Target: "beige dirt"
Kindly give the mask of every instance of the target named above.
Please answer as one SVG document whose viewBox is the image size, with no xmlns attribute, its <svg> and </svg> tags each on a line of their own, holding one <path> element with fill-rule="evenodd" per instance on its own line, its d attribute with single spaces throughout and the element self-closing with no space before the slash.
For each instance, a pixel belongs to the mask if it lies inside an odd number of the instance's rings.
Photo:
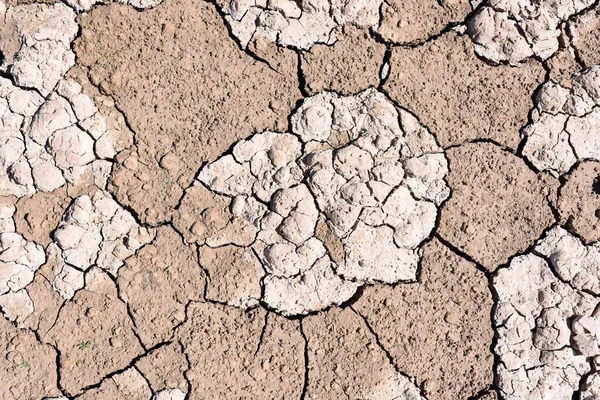
<svg viewBox="0 0 600 400">
<path fill-rule="evenodd" d="M 377 87 L 380 81 L 380 69 L 386 49 L 384 45 L 371 38 L 368 31 L 359 29 L 352 26 L 346 26 L 342 35 L 339 35 L 337 42 L 333 46 L 321 45 L 314 45 L 310 51 L 301 53 L 301 66 L 305 81 L 307 92 L 312 95 L 323 91 L 333 91 L 344 94 L 354 94 L 369 87 Z"/>
<path fill-rule="evenodd" d="M 585 243 L 592 243 L 600 240 L 600 163 L 592 161 L 585 161 L 575 167 L 575 168 L 567 177 L 566 183 L 560 189 L 558 207 L 561 223 L 569 227 L 582 238 Z"/>
<path fill-rule="evenodd" d="M 528 112 L 533 105 L 530 97 L 533 91 L 544 81 L 544 70 L 541 64 L 535 61 L 528 61 L 516 67 L 504 66 L 490 66 L 475 56 L 473 47 L 468 37 L 450 32 L 437 39 L 415 48 L 394 48 L 390 62 L 390 75 L 384 87 L 391 97 L 401 105 L 418 116 L 421 122 L 435 134 L 439 142 L 443 147 L 460 144 L 475 139 L 490 139 L 516 150 L 520 139 L 519 130 L 527 122 Z"/>
<path fill-rule="evenodd" d="M 79 394 L 86 387 L 100 383 L 105 376 L 112 372 L 124 368 L 136 357 L 143 353 L 143 349 L 133 330 L 134 326 L 127 313 L 126 306 L 118 297 L 117 287 L 107 274 L 98 269 L 93 269 L 86 277 L 86 290 L 76 294 L 74 298 L 63 307 L 55 324 L 42 339 L 56 346 L 60 353 L 61 384 L 68 393 Z"/>
<path fill-rule="evenodd" d="M 385 39 L 397 44 L 418 43 L 423 42 L 441 32 L 450 25 L 462 21 L 471 10 L 470 0 L 451 0 L 447 1 L 429 0 L 413 0 L 407 1 L 397 0 L 385 1 L 382 8 L 382 22 L 377 32 Z"/>
<path fill-rule="evenodd" d="M 88 68 L 92 82 L 114 98 L 119 109 L 123 111 L 136 136 L 136 146 L 119 155 L 109 188 L 121 203 L 135 210 L 140 219 L 153 225 L 169 220 L 173 209 L 203 162 L 213 160 L 235 141 L 265 129 L 285 129 L 291 109 L 300 96 L 295 66 L 279 72 L 241 52 L 229 36 L 221 18 L 210 3 L 185 1 L 167 1 L 141 15 L 130 7 L 114 4 L 96 8 L 90 13 L 79 18 L 84 32 L 74 45 L 80 64 Z M 290 52 L 284 52 L 280 57 L 296 57 Z"/>
<path fill-rule="evenodd" d="M 193 388 L 190 394 L 190 399 L 195 400 L 215 398 L 246 398 L 279 399 L 298 398 L 302 390 L 304 371 L 304 341 L 298 328 L 299 323 L 271 314 L 267 317 L 263 309 L 256 309 L 247 313 L 236 308 L 206 303 L 193 303 L 188 310 L 189 322 L 177 333 L 185 348 L 191 364 L 191 368 L 187 376 Z"/>
<path fill-rule="evenodd" d="M 142 342 L 147 348 L 151 348 L 160 343 L 168 341 L 171 337 L 174 328 L 185 320 L 185 309 L 189 301 L 201 299 L 205 282 L 204 273 L 198 264 L 197 256 L 193 246 L 185 246 L 180 236 L 170 226 L 165 226 L 158 229 L 157 236 L 154 242 L 141 249 L 138 254 L 128 259 L 124 267 L 119 270 L 118 284 L 122 300 L 126 302 L 131 312 L 136 329 Z"/>
<path fill-rule="evenodd" d="M 365 318 L 379 338 L 382 345 L 389 353 L 401 371 L 415 378 L 429 400 L 468 399 L 492 384 L 493 356 L 489 348 L 493 334 L 489 321 L 493 301 L 486 276 L 471 263 L 465 260 L 434 239 L 425 247 L 419 282 L 411 285 L 391 287 L 369 287 L 353 307 Z"/>
<path fill-rule="evenodd" d="M 551 190 L 521 159 L 491 143 L 473 143 L 450 149 L 446 152 L 450 163 L 449 185 L 453 188 L 451 197 L 444 206 L 440 217 L 438 233 L 445 240 L 471 257 L 490 271 L 507 262 L 512 255 L 522 252 L 530 246 L 554 220 L 547 199 Z"/>
</svg>

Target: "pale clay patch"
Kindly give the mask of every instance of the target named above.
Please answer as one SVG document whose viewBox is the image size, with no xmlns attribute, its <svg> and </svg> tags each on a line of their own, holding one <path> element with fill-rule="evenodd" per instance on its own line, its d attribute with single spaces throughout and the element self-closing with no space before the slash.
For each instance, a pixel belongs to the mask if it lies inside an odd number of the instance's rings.
<svg viewBox="0 0 600 400">
<path fill-rule="evenodd" d="M 371 89 L 354 96 L 343 97 L 330 93 L 323 93 L 306 99 L 292 118 L 292 133 L 265 132 L 235 144 L 232 152 L 205 166 L 199 173 L 197 185 L 204 185 L 217 195 L 229 198 L 231 218 L 237 218 L 247 231 L 249 226 L 252 233 L 248 241 L 266 271 L 263 302 L 285 315 L 305 314 L 347 301 L 363 283 L 379 281 L 391 283 L 415 280 L 421 243 L 428 238 L 435 224 L 438 207 L 450 195 L 444 179 L 448 170 L 447 161 L 434 140 L 413 141 L 412 135 L 418 122 L 408 113 L 398 110 L 378 91 Z M 322 238 L 317 237 L 315 231 L 319 218 L 323 218 L 343 248 L 343 260 L 334 261 Z M 205 239 L 207 246 L 236 244 L 236 237 L 241 228 L 228 229 Z M 399 126 L 400 117 L 405 121 L 405 131 Z"/>
<path fill-rule="evenodd" d="M 600 161 L 600 135 L 597 128 L 600 124 L 600 65 L 576 73 L 572 78 L 572 88 L 566 88 L 552 82 L 545 83 L 535 97 L 536 107 L 531 114 L 533 122 L 523 130 L 526 140 L 523 150 L 523 155 L 540 171 L 547 171 L 555 175 L 565 174 L 578 161 L 585 159 Z"/>
<path fill-rule="evenodd" d="M 598 245 L 586 246 L 561 227 L 554 227 L 538 242 L 531 253 L 513 259 L 509 267 L 499 270 L 494 278 L 493 284 L 498 294 L 498 305 L 494 315 L 494 324 L 499 336 L 494 351 L 501 359 L 496 368 L 500 391 L 507 400 L 524 399 L 570 398 L 580 387 L 580 380 L 591 371 L 590 360 L 595 360 L 600 353 L 600 316 L 598 312 L 599 301 L 594 295 L 598 290 L 598 261 L 600 254 Z M 598 390 L 592 383 L 590 390 Z M 590 382 L 598 378 L 587 377 Z"/>
</svg>

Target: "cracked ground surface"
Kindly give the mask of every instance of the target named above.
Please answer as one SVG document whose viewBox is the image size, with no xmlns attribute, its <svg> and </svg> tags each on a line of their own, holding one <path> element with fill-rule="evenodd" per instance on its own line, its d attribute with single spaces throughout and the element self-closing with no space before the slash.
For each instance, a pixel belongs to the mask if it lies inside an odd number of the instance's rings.
<svg viewBox="0 0 600 400">
<path fill-rule="evenodd" d="M 13 400 L 359 399 L 364 400 L 599 400 L 600 394 L 600 4 L 593 0 L 347 0 L 0 0 L 0 399 Z"/>
</svg>

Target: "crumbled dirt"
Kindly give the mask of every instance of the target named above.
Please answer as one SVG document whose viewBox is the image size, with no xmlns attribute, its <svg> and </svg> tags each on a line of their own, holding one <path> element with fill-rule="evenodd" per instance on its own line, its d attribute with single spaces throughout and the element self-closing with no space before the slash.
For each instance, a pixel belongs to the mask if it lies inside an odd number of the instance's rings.
<svg viewBox="0 0 600 400">
<path fill-rule="evenodd" d="M 298 328 L 299 322 L 290 320 L 271 314 L 267 317 L 263 309 L 256 309 L 247 313 L 235 308 L 207 303 L 193 303 L 188 310 L 189 321 L 178 332 L 191 365 L 191 369 L 186 375 L 191 384 L 190 399 L 195 400 L 215 398 L 245 398 L 280 399 L 299 398 L 302 389 L 304 372 L 304 341 Z"/>
<path fill-rule="evenodd" d="M 492 384 L 493 356 L 490 350 L 490 345 L 493 334 L 490 324 L 490 315 L 493 303 L 486 276 L 475 268 L 474 264 L 465 260 L 434 239 L 424 249 L 419 282 L 412 285 L 399 285 L 395 287 L 379 286 L 367 288 L 359 300 L 353 306 L 368 322 L 400 370 L 415 378 L 428 399 L 465 399 L 475 395 Z"/>
<path fill-rule="evenodd" d="M 463 21 L 466 16 L 471 10 L 470 0 L 451 0 L 447 1 L 429 0 L 414 0 L 408 1 L 392 0 L 384 2 L 381 10 L 382 20 L 377 32 L 385 40 L 399 44 L 420 43 L 441 32 L 450 25 Z"/>
<path fill-rule="evenodd" d="M 125 266 L 119 270 L 118 284 L 122 300 L 126 302 L 131 313 L 136 330 L 143 344 L 148 348 L 152 347 L 171 338 L 173 329 L 185 320 L 185 308 L 189 301 L 202 299 L 205 280 L 204 273 L 198 264 L 195 246 L 185 245 L 179 235 L 170 226 L 165 226 L 158 229 L 155 241 L 141 249 L 137 254 L 127 260 Z"/>
<path fill-rule="evenodd" d="M 343 34 L 339 35 L 336 43 L 330 46 L 324 45 L 315 45 L 308 51 L 301 54 L 301 68 L 305 81 L 306 89 L 309 94 L 315 94 L 322 91 L 333 91 L 344 94 L 353 94 L 370 87 L 377 87 L 380 81 L 380 70 L 386 49 L 384 45 L 371 38 L 368 32 L 349 25 L 344 28 Z"/>
<path fill-rule="evenodd" d="M 577 60 L 571 48 L 566 48 L 559 51 L 546 62 L 550 69 L 550 75 L 549 77 L 551 81 L 559 84 L 562 86 L 567 87 L 571 87 L 571 75 L 579 70 L 580 66 L 577 64 Z"/>
<path fill-rule="evenodd" d="M 514 149 L 519 145 L 519 130 L 527 121 L 528 114 L 532 104 L 530 95 L 544 80 L 544 70 L 539 62 L 533 61 L 524 62 L 517 67 L 502 66 L 490 66 L 475 56 L 473 46 L 468 37 L 450 31 L 441 37 L 416 48 L 394 47 L 390 61 L 390 76 L 383 87 L 394 100 L 418 116 L 421 122 L 432 131 L 443 147 L 460 144 L 473 139 L 490 139 Z"/>
<path fill-rule="evenodd" d="M 92 83 L 113 96 L 119 109 L 123 111 L 136 136 L 137 146 L 119 156 L 111 178 L 110 189 L 121 203 L 134 209 L 141 220 L 153 224 L 168 220 L 175 206 L 202 163 L 213 159 L 235 141 L 248 136 L 254 131 L 268 129 L 283 129 L 287 124 L 287 117 L 299 96 L 296 68 L 278 71 L 240 51 L 234 41 L 230 39 L 221 18 L 211 4 L 188 1 L 168 1 L 142 14 L 130 7 L 114 4 L 96 8 L 79 18 L 84 32 L 74 45 L 80 64 L 88 68 Z M 292 52 L 284 52 L 281 57 L 296 57 Z"/>
<path fill-rule="evenodd" d="M 118 400 L 141 399 L 146 399 L 150 398 L 152 393 L 142 375 L 135 368 L 130 368 L 120 373 L 112 376 L 106 380 L 96 389 L 90 389 L 78 398 L 84 400 L 94 400 L 111 399 Z"/>
<path fill-rule="evenodd" d="M 491 143 L 473 143 L 450 149 L 447 154 L 450 163 L 449 184 L 453 189 L 451 197 L 442 209 L 438 231 L 439 235 L 454 246 L 467 254 L 490 271 L 507 262 L 511 256 L 527 249 L 554 220 L 551 210 L 546 201 L 550 188 L 543 184 L 538 177 L 521 159 Z"/>
<path fill-rule="evenodd" d="M 559 197 L 558 207 L 561 223 L 570 228 L 587 243 L 597 242 L 600 238 L 600 163 L 595 161 L 584 161 L 576 166 L 572 172 L 566 178 L 566 183 L 561 187 Z"/>
</svg>

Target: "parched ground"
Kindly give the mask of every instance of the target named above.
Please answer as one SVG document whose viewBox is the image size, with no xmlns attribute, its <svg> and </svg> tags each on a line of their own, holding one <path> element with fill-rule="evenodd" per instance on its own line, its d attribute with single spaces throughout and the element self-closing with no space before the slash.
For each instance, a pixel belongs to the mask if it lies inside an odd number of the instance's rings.
<svg viewBox="0 0 600 400">
<path fill-rule="evenodd" d="M 600 4 L 593 0 L 541 2 L 532 0 L 329 0 L 0 0 L 0 399 L 13 400 L 269 400 L 537 400 L 600 400 Z"/>
</svg>

